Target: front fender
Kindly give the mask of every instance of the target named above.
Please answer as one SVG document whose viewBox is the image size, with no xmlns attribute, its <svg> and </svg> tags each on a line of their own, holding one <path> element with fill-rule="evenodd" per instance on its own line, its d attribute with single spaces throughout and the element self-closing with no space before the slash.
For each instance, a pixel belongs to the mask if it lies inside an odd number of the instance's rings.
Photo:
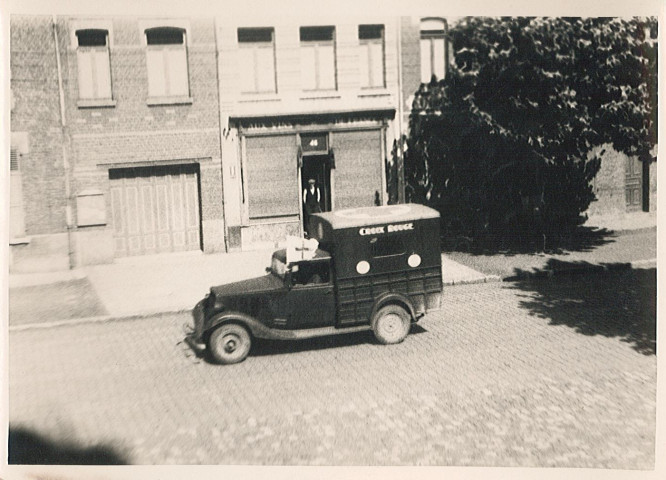
<svg viewBox="0 0 666 480">
<path fill-rule="evenodd" d="M 261 338 L 265 338 L 270 329 L 263 324 L 258 320 L 251 316 L 240 312 L 230 311 L 224 311 L 213 316 L 208 320 L 204 335 L 206 339 L 212 330 L 224 323 L 237 323 L 242 325 L 249 330 L 253 337 Z"/>
<path fill-rule="evenodd" d="M 379 309 L 388 304 L 396 304 L 402 306 L 410 315 L 412 322 L 416 321 L 417 318 L 415 310 L 411 300 L 406 295 L 395 292 L 387 292 L 387 293 L 380 295 L 375 301 L 370 317 L 371 321 Z"/>
</svg>

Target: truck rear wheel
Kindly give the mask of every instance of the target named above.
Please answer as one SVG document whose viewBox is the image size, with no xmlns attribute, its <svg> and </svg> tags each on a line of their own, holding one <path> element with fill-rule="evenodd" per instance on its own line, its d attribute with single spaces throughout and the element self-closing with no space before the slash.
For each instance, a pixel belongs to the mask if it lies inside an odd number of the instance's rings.
<svg viewBox="0 0 666 480">
<path fill-rule="evenodd" d="M 209 351 L 217 363 L 224 364 L 232 364 L 241 362 L 247 357 L 250 351 L 251 343 L 251 337 L 246 328 L 238 324 L 223 324 L 212 332 L 208 341 L 208 345 Z"/>
<path fill-rule="evenodd" d="M 383 344 L 394 344 L 402 342 L 409 332 L 410 326 L 410 317 L 407 311 L 403 308 L 397 305 L 388 305 L 379 309 L 372 319 L 372 329 L 378 341 Z"/>
</svg>

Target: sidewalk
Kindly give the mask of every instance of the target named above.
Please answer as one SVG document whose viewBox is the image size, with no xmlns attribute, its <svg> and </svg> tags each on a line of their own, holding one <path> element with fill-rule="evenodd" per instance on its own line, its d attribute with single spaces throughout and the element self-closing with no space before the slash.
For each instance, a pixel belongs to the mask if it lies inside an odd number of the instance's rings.
<svg viewBox="0 0 666 480">
<path fill-rule="evenodd" d="M 264 275 L 271 258 L 272 250 L 206 255 L 200 252 L 117 259 L 113 264 L 90 266 L 74 270 L 40 274 L 10 275 L 10 326 L 65 322 L 70 323 L 83 320 L 102 320 L 188 311 L 206 294 L 211 286 Z M 443 256 L 442 261 L 443 280 L 446 285 L 500 280 L 498 277 L 477 272 Z M 82 304 L 92 312 L 86 316 L 81 315 Z M 78 297 L 71 292 L 77 289 L 79 293 Z"/>
<path fill-rule="evenodd" d="M 89 266 L 69 271 L 9 276 L 10 329 L 14 330 L 31 326 L 106 320 L 188 311 L 204 296 L 211 286 L 263 275 L 270 262 L 271 250 L 249 252 L 213 254 L 193 252 L 118 259 L 112 264 Z M 640 242 L 644 245 L 637 247 L 633 234 L 625 236 L 606 232 L 599 243 L 586 250 L 558 255 L 505 255 L 499 254 L 482 256 L 453 252 L 442 256 L 442 277 L 445 285 L 490 282 L 509 278 L 517 271 L 546 271 L 550 268 L 577 264 L 585 269 L 593 269 L 601 264 L 616 262 L 656 262 L 656 214 L 634 215 L 623 219 L 592 219 L 586 224 L 597 228 L 641 235 Z"/>
</svg>

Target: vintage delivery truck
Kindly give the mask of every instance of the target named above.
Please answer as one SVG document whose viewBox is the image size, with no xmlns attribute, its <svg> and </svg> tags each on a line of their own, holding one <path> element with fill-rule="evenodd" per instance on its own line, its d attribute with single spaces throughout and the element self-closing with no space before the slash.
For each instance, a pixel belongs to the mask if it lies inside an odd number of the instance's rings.
<svg viewBox="0 0 666 480">
<path fill-rule="evenodd" d="M 188 343 L 199 351 L 207 349 L 214 361 L 224 364 L 236 363 L 246 359 L 254 338 L 294 340 L 367 330 L 372 330 L 378 341 L 384 344 L 400 343 L 407 336 L 412 323 L 418 321 L 425 313 L 440 308 L 442 285 L 438 211 L 420 205 L 407 204 L 344 210 L 315 214 L 311 217 L 309 227 L 313 240 L 303 241 L 290 248 L 274 251 L 266 276 L 214 287 L 193 309 L 194 324 L 188 336 Z"/>
</svg>

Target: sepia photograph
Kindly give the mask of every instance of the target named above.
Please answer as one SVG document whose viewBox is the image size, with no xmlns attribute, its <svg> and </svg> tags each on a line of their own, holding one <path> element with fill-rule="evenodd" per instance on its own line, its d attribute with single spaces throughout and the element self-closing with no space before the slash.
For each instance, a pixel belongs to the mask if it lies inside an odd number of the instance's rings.
<svg viewBox="0 0 666 480">
<path fill-rule="evenodd" d="M 256 477 L 247 467 L 325 467 L 299 473 L 314 478 L 469 475 L 481 478 L 558 475 L 656 479 L 665 451 L 657 420 L 657 200 L 659 28 L 664 6 L 659 1 L 566 3 L 562 11 L 518 1 L 519 8 L 471 2 L 340 2 L 192 2 L 11 2 L 2 7 L 3 243 L 3 452 L 2 479 L 128 478 L 142 467 L 172 466 L 153 478 Z M 197 470 L 201 466 L 236 466 L 240 471 Z M 286 472 L 272 470 L 261 474 L 273 479 Z"/>
</svg>

